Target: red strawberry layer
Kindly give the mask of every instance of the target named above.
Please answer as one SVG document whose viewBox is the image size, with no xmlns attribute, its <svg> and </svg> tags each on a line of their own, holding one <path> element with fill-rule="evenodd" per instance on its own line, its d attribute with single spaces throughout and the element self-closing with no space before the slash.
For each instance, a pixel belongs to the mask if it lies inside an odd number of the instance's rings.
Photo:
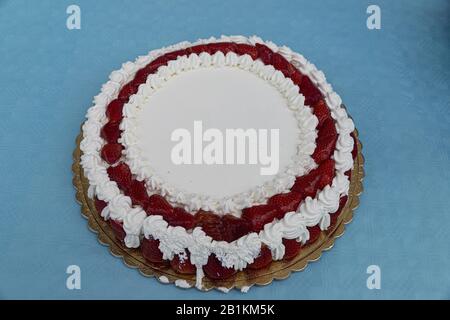
<svg viewBox="0 0 450 320">
<path fill-rule="evenodd" d="M 323 161 L 330 158 L 335 150 L 336 142 L 338 137 L 334 121 L 330 118 L 326 118 L 323 122 L 322 126 L 319 130 L 318 135 L 316 142 L 316 148 L 312 156 L 312 157 L 317 164 L 319 164 Z"/>
<path fill-rule="evenodd" d="M 132 179 L 132 174 L 127 164 L 121 162 L 116 165 L 117 166 L 112 166 L 108 167 L 107 171 L 108 175 L 111 180 L 116 182 L 119 188 L 125 192 L 127 190 L 131 183 Z"/>
<path fill-rule="evenodd" d="M 221 263 L 214 254 L 211 254 L 206 265 L 202 267 L 204 272 L 210 279 L 219 280 L 226 279 L 232 276 L 237 273 L 236 269 L 223 267 Z"/>
<path fill-rule="evenodd" d="M 313 227 L 308 227 L 309 235 L 310 235 L 309 239 L 306 243 L 306 245 L 314 243 L 319 237 L 321 232 L 321 230 L 319 226 L 317 225 Z"/>
<path fill-rule="evenodd" d="M 121 144 L 115 143 L 108 143 L 103 146 L 101 150 L 101 156 L 107 163 L 111 165 L 116 163 L 120 158 L 122 154 L 123 147 Z"/>
<path fill-rule="evenodd" d="M 231 242 L 238 239 L 252 231 L 250 222 L 242 218 L 238 218 L 234 216 L 230 215 L 226 215 L 221 217 L 211 212 L 199 211 L 195 216 L 195 225 L 201 227 L 204 232 L 215 240 L 218 241 L 224 241 Z"/>
<path fill-rule="evenodd" d="M 145 185 L 144 181 L 132 180 L 127 189 L 125 193 L 125 194 L 131 198 L 133 205 L 140 205 L 141 207 L 145 208 L 146 204 L 148 203 L 149 199 Z"/>
<path fill-rule="evenodd" d="M 112 219 L 110 219 L 109 222 L 110 225 L 116 238 L 120 241 L 123 241 L 125 238 L 126 234 L 123 228 L 123 223 Z"/>
<path fill-rule="evenodd" d="M 94 204 L 97 212 L 100 217 L 101 213 L 103 210 L 107 205 L 108 204 L 104 201 L 100 200 L 97 198 L 94 199 Z"/>
<path fill-rule="evenodd" d="M 272 255 L 270 249 L 266 246 L 262 246 L 259 255 L 255 258 L 254 262 L 248 265 L 247 267 L 254 270 L 261 269 L 268 266 L 272 261 Z"/>
<path fill-rule="evenodd" d="M 316 196 L 317 191 L 323 189 L 327 185 L 331 184 L 334 176 L 335 162 L 331 159 L 327 159 L 320 164 L 318 168 L 312 170 L 306 175 L 299 177 L 297 177 L 295 183 L 291 189 L 292 191 L 301 192 L 305 198 L 309 196 L 313 198 Z"/>
<path fill-rule="evenodd" d="M 122 113 L 123 109 L 124 101 L 123 101 L 119 99 L 114 99 L 116 100 L 111 101 L 107 107 L 106 111 L 106 115 L 111 122 L 121 122 L 123 115 Z"/>
<path fill-rule="evenodd" d="M 183 257 L 181 259 L 179 255 L 175 255 L 173 259 L 170 262 L 171 267 L 176 271 L 179 273 L 184 274 L 195 274 L 196 272 L 196 267 L 190 261 L 190 254 L 189 252 Z"/>
<path fill-rule="evenodd" d="M 141 246 L 141 252 L 144 258 L 149 261 L 153 263 L 162 263 L 164 262 L 162 253 L 159 249 L 159 240 L 153 239 L 148 239 L 144 238 L 142 241 Z"/>
<path fill-rule="evenodd" d="M 144 205 L 144 209 L 148 215 L 161 215 L 168 224 L 172 226 L 180 226 L 186 229 L 191 229 L 195 227 L 194 220 L 194 216 L 187 212 L 182 208 L 173 208 L 167 200 L 163 197 L 159 195 L 155 194 L 148 198 L 148 202 Z"/>
<path fill-rule="evenodd" d="M 279 215 L 276 217 L 281 220 L 287 212 L 296 211 L 300 203 L 303 199 L 303 195 L 300 192 L 292 191 L 291 192 L 280 194 L 275 195 L 268 199 L 268 205 L 273 205 L 279 208 Z"/>
<path fill-rule="evenodd" d="M 283 239 L 283 244 L 285 247 L 285 254 L 283 258 L 285 260 L 290 260 L 297 256 L 301 249 L 301 243 L 294 239 Z"/>
<path fill-rule="evenodd" d="M 272 222 L 276 218 L 282 215 L 281 209 L 274 205 L 269 204 L 265 205 L 259 205 L 243 209 L 242 212 L 242 218 L 250 222 L 252 231 L 254 232 L 258 232 L 263 229 L 265 224 Z"/>
</svg>

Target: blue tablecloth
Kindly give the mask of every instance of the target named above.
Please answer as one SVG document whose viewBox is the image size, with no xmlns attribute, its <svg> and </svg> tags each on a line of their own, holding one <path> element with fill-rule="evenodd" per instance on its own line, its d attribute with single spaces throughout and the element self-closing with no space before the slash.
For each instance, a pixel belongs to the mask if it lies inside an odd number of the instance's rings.
<svg viewBox="0 0 450 320">
<path fill-rule="evenodd" d="M 374 1 L 381 8 L 381 30 L 368 30 L 366 9 L 373 1 L 129 1 L 39 1 L 1 0 L 0 5 L 0 148 L 2 157 L 0 168 L 0 298 L 136 298 L 143 299 L 176 298 L 236 299 L 291 298 L 450 298 L 450 211 L 448 202 L 450 194 L 450 92 L 450 3 L 446 1 Z M 360 132 L 366 158 L 365 190 L 356 216 L 334 248 L 302 272 L 266 287 L 254 288 L 244 295 L 237 291 L 226 295 L 218 292 L 202 293 L 195 290 L 183 290 L 145 278 L 110 255 L 87 228 L 74 197 L 71 168 L 74 141 L 87 109 L 112 70 L 119 68 L 121 64 L 153 49 L 181 41 L 222 34 L 258 35 L 301 52 L 321 69 L 342 97 Z M 81 290 L 66 289 L 66 267 L 72 264 L 80 266 L 82 273 Z M 73 3 L 81 7 L 81 30 L 68 30 L 66 8 Z M 381 290 L 369 290 L 366 285 L 368 265 L 378 265 L 381 269 Z"/>
</svg>

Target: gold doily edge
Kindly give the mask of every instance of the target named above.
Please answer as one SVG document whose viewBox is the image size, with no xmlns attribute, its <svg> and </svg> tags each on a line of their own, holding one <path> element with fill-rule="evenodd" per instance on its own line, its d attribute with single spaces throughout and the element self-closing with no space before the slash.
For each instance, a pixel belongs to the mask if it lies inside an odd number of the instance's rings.
<svg viewBox="0 0 450 320">
<path fill-rule="evenodd" d="M 297 257 L 289 261 L 275 261 L 266 268 L 259 270 L 243 270 L 229 280 L 213 281 L 207 278 L 203 279 L 201 291 L 208 291 L 212 289 L 241 289 L 245 287 L 269 285 L 274 280 L 282 280 L 288 278 L 292 272 L 298 272 L 304 270 L 310 262 L 318 261 L 323 252 L 331 249 L 336 239 L 343 235 L 345 229 L 345 225 L 352 222 L 354 211 L 359 205 L 359 197 L 363 190 L 363 179 L 365 174 L 363 166 L 365 161 L 362 152 L 362 146 L 356 128 L 354 132 L 356 139 L 358 152 L 352 172 L 348 200 L 334 228 L 322 232 L 318 240 L 302 249 Z M 88 220 L 88 229 L 97 234 L 99 243 L 108 247 L 111 254 L 117 258 L 121 258 L 126 266 L 134 269 L 138 269 L 141 274 L 147 277 L 154 277 L 163 284 L 175 283 L 176 280 L 185 280 L 191 287 L 195 287 L 195 276 L 178 274 L 169 267 L 154 265 L 145 260 L 138 249 L 130 249 L 123 246 L 114 236 L 108 223 L 101 218 L 96 211 L 93 200 L 89 199 L 87 192 L 89 184 L 84 175 L 80 162 L 81 153 L 80 144 L 82 137 L 81 132 L 76 139 L 76 147 L 73 153 L 73 163 L 72 167 L 73 177 L 72 181 L 76 191 L 76 200 L 81 206 L 81 215 Z M 166 276 L 166 281 L 162 281 L 161 276 Z"/>
</svg>

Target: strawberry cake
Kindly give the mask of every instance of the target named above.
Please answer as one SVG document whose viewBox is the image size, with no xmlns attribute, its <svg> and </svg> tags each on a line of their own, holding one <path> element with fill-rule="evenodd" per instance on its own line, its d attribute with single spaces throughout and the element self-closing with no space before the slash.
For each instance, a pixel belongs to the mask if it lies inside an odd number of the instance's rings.
<svg viewBox="0 0 450 320">
<path fill-rule="evenodd" d="M 97 213 L 106 221 L 124 247 L 138 249 L 150 265 L 173 269 L 181 276 L 194 275 L 197 287 L 202 289 L 202 281 L 207 278 L 213 281 L 232 278 L 237 272 L 268 268 L 273 261 L 293 259 L 306 247 L 315 242 L 322 231 L 332 228 L 348 199 L 351 172 L 356 155 L 355 128 L 339 97 L 327 82 L 323 73 L 301 55 L 284 46 L 279 46 L 258 37 L 224 36 L 191 42 L 185 42 L 153 51 L 133 62 L 124 63 L 121 69 L 113 72 L 87 113 L 87 119 L 82 128 L 81 153 L 81 168 L 89 183 L 88 196 L 94 201 Z M 279 160 L 277 174 L 261 175 L 258 166 L 202 165 L 178 165 L 171 161 L 171 132 L 178 128 L 192 129 L 194 121 L 201 121 L 205 128 L 279 128 Z"/>
</svg>

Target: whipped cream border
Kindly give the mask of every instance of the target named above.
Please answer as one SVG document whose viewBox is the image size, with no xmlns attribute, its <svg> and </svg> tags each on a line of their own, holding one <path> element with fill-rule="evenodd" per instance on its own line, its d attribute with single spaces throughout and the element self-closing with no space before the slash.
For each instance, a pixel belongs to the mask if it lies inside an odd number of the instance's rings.
<svg viewBox="0 0 450 320">
<path fill-rule="evenodd" d="M 191 261 L 197 268 L 196 286 L 201 290 L 203 274 L 202 266 L 206 264 L 210 254 L 214 253 L 224 266 L 242 270 L 258 256 L 261 244 L 266 244 L 270 249 L 275 260 L 283 259 L 284 251 L 283 238 L 292 239 L 305 243 L 309 238 L 309 233 L 307 228 L 318 224 L 323 231 L 330 226 L 330 214 L 336 211 L 339 205 L 339 198 L 347 194 L 349 187 L 349 178 L 343 174 L 354 166 L 351 153 L 353 146 L 353 140 L 349 133 L 354 131 L 353 121 L 349 118 L 339 96 L 326 81 L 325 75 L 301 55 L 284 46 L 280 47 L 269 41 L 265 42 L 259 37 L 253 36 L 249 38 L 242 36 L 221 36 L 223 37 L 200 40 L 194 43 L 184 42 L 164 48 L 152 51 L 146 56 L 139 57 L 136 61 L 123 64 L 121 69 L 111 73 L 110 80 L 102 88 L 101 93 L 94 98 L 94 106 L 87 111 L 87 119 L 82 128 L 83 136 L 80 146 L 82 151 L 81 164 L 90 185 L 88 194 L 108 203 L 101 213 L 103 218 L 123 221 L 125 233 L 125 246 L 135 248 L 139 246 L 142 232 L 146 238 L 154 238 L 160 241 L 160 249 L 167 260 L 175 254 L 185 254 L 187 248 L 191 254 Z M 213 240 L 199 228 L 195 228 L 191 233 L 180 227 L 171 227 L 159 216 L 146 216 L 136 213 L 127 217 L 132 210 L 130 198 L 121 194 L 117 184 L 109 179 L 106 171 L 107 165 L 100 157 L 100 151 L 104 142 L 100 135 L 100 130 L 106 122 L 105 110 L 110 101 L 117 95 L 121 87 L 133 78 L 136 71 L 163 54 L 195 45 L 225 41 L 252 44 L 261 43 L 282 55 L 304 74 L 309 77 L 322 93 L 336 123 L 338 138 L 333 157 L 335 161 L 336 174 L 331 185 L 318 192 L 315 198 L 308 197 L 295 212 L 290 212 L 282 219 L 267 224 L 259 234 L 251 233 L 231 243 Z"/>
<path fill-rule="evenodd" d="M 145 181 L 149 194 L 159 194 L 165 197 L 173 206 L 182 207 L 192 214 L 201 209 L 221 215 L 232 214 L 239 217 L 243 208 L 266 203 L 269 198 L 276 194 L 289 192 L 295 181 L 296 177 L 304 175 L 318 166 L 311 157 L 316 147 L 317 128 L 318 120 L 309 106 L 304 105 L 304 97 L 299 91 L 299 87 L 272 66 L 266 65 L 261 60 L 253 60 L 248 54 L 238 56 L 235 52 L 230 52 L 225 55 L 219 51 L 212 55 L 207 53 L 185 55 L 169 62 L 167 66 L 161 66 L 155 74 L 149 75 L 145 84 L 141 84 L 137 93 L 130 97 L 130 101 L 124 105 L 122 122 L 120 127 L 123 131 L 119 141 L 124 147 L 124 160 L 138 180 Z M 175 76 L 181 73 L 202 68 L 219 68 L 221 67 L 232 67 L 247 71 L 266 81 L 280 92 L 297 123 L 296 155 L 292 157 L 291 162 L 269 181 L 251 188 L 247 191 L 221 198 L 216 198 L 196 193 L 191 193 L 165 181 L 152 167 L 149 160 L 142 156 L 142 150 L 139 145 L 137 129 L 138 116 L 155 92 L 162 87 Z"/>
</svg>

